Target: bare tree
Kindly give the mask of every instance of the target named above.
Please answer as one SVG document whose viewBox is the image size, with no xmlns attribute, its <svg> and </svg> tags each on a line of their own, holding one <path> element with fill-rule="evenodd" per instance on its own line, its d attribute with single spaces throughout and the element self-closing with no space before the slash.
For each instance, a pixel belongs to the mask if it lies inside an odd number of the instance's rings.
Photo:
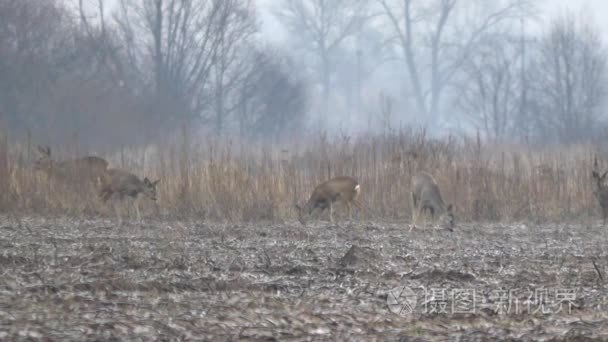
<svg viewBox="0 0 608 342">
<path fill-rule="evenodd" d="M 257 31 L 257 27 L 255 23 L 251 1 L 241 1 L 240 10 L 230 12 L 227 21 L 231 23 L 223 29 L 218 31 L 220 38 L 214 62 L 212 66 L 212 78 L 213 96 L 214 100 L 209 107 L 213 109 L 215 130 L 218 135 L 222 134 L 225 124 L 229 117 L 238 107 L 236 97 L 236 93 L 240 83 L 242 83 L 248 68 L 247 52 L 254 47 L 251 46 L 252 37 Z"/>
<path fill-rule="evenodd" d="M 514 37 L 501 34 L 485 36 L 476 54 L 469 59 L 463 66 L 463 77 L 460 83 L 460 90 L 456 98 L 457 103 L 464 113 L 472 120 L 474 125 L 482 129 L 486 136 L 493 140 L 503 139 L 510 132 L 519 112 L 521 99 L 519 69 L 519 60 L 522 56 Z"/>
<path fill-rule="evenodd" d="M 120 0 L 118 14 L 116 18 L 129 62 L 129 67 L 139 74 L 142 79 L 150 79 L 155 100 L 150 106 L 157 114 L 157 119 L 169 123 L 179 118 L 171 117 L 169 113 L 181 114 L 185 117 L 197 117 L 210 105 L 212 84 L 211 76 L 220 55 L 220 47 L 226 58 L 228 39 L 239 41 L 230 35 L 235 32 L 246 33 L 242 30 L 231 30 L 236 25 L 241 25 L 241 21 L 245 19 L 249 20 L 250 1 L 246 0 L 138 0 L 132 1 Z M 147 73 L 152 70 L 151 76 Z"/>
<path fill-rule="evenodd" d="M 99 73 L 103 70 L 111 78 L 111 82 L 113 86 L 123 87 L 126 79 L 128 78 L 125 73 L 127 70 L 124 65 L 125 61 L 120 54 L 120 47 L 115 26 L 108 25 L 106 15 L 107 5 L 105 0 L 78 0 L 78 6 L 77 8 L 79 19 L 80 38 L 85 41 L 82 43 L 88 47 L 90 54 L 96 59 L 96 65 L 90 69 L 95 75 L 91 77 L 99 77 Z M 96 24 L 91 23 L 93 20 Z"/>
<path fill-rule="evenodd" d="M 302 131 L 303 121 L 307 109 L 308 101 L 307 86 L 302 76 L 297 72 L 292 60 L 279 52 L 267 48 L 263 49 L 257 48 L 250 53 L 249 70 L 240 86 L 239 109 L 239 125 L 241 137 L 263 139 L 276 142 L 288 137 L 293 138 L 293 134 Z"/>
<path fill-rule="evenodd" d="M 73 33 L 74 24 L 69 13 L 59 1 L 25 0 L 7 0 L 0 2 L 0 109 L 13 129 L 26 129 L 37 127 L 42 130 L 45 126 L 53 124 L 54 108 L 51 103 L 56 99 L 51 92 L 55 84 L 74 76 L 75 71 L 82 60 Z"/>
<path fill-rule="evenodd" d="M 377 0 L 389 22 L 392 33 L 387 41 L 394 44 L 405 63 L 409 77 L 417 110 L 422 117 L 426 118 L 426 124 L 436 122 L 439 118 L 442 95 L 455 76 L 461 71 L 466 62 L 475 51 L 483 35 L 500 26 L 520 17 L 523 10 L 529 10 L 532 1 L 520 0 L 508 0 L 490 4 L 485 1 L 475 2 L 465 2 L 457 0 Z"/>
<path fill-rule="evenodd" d="M 292 38 L 299 38 L 305 49 L 311 52 L 318 63 L 316 69 L 322 89 L 321 94 L 321 117 L 323 121 L 327 118 L 330 93 L 331 74 L 334 63 L 332 59 L 333 55 L 345 39 L 357 33 L 368 18 L 367 13 L 367 0 L 282 0 L 280 8 L 275 13 L 276 17 L 290 30 Z"/>
<path fill-rule="evenodd" d="M 547 139 L 554 138 L 561 142 L 569 143 L 590 138 L 594 132 L 600 118 L 600 105 L 606 96 L 606 67 L 607 57 L 605 48 L 596 30 L 590 24 L 577 21 L 573 16 L 566 16 L 556 19 L 552 24 L 549 32 L 540 41 L 537 59 L 531 69 L 535 71 L 534 76 L 533 102 L 538 109 L 535 121 L 541 137 Z"/>
</svg>

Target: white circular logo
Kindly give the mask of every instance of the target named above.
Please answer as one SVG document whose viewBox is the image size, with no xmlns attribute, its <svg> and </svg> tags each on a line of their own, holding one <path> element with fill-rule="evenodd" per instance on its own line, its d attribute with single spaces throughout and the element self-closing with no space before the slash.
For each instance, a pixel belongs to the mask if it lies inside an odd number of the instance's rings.
<svg viewBox="0 0 608 342">
<path fill-rule="evenodd" d="M 387 297 L 387 303 L 389 310 L 395 314 L 402 315 L 407 315 L 413 313 L 417 303 L 417 296 L 413 290 L 405 286 L 401 286 L 393 289 L 388 292 Z"/>
</svg>

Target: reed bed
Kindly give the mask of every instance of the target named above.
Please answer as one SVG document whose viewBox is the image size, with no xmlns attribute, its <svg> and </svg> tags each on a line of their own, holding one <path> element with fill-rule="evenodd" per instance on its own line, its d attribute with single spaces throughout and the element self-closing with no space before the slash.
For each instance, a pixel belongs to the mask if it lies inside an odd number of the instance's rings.
<svg viewBox="0 0 608 342">
<path fill-rule="evenodd" d="M 246 222 L 294 220 L 296 215 L 293 205 L 306 199 L 316 184 L 333 176 L 346 175 L 357 177 L 361 185 L 363 203 L 369 208 L 370 220 L 408 221 L 411 216 L 410 178 L 417 170 L 432 172 L 440 186 L 444 200 L 454 204 L 458 221 L 556 221 L 585 218 L 598 214 L 598 205 L 592 194 L 591 170 L 596 155 L 602 167 L 605 158 L 594 145 L 536 146 L 485 143 L 478 138 L 447 136 L 441 139 L 429 138 L 424 131 L 403 130 L 378 136 L 336 137 L 319 136 L 306 143 L 271 145 L 234 141 L 195 140 L 186 132 L 176 141 L 136 148 L 121 148 L 110 152 L 88 151 L 72 146 L 53 146 L 54 159 L 61 160 L 89 154 L 100 155 L 109 161 L 110 167 L 128 170 L 141 177 L 160 178 L 158 202 L 146 204 L 144 215 L 218 221 Z M 3 211 L 28 214 L 108 215 L 112 212 L 96 197 L 94 184 L 85 188 L 57 181 L 33 170 L 32 162 L 38 157 L 34 142 L 11 142 L 2 137 L 0 145 L 0 204 Z"/>
</svg>

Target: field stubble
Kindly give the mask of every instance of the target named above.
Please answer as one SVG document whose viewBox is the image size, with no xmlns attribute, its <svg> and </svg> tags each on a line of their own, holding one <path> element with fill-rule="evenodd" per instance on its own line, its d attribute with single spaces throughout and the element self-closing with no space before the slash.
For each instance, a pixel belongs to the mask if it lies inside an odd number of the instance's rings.
<svg viewBox="0 0 608 342">
<path fill-rule="evenodd" d="M 0 339 L 48 337 L 57 340 L 108 339 L 113 337 L 131 340 L 155 338 L 233 340 L 238 338 L 296 340 L 327 339 L 349 340 L 356 339 L 482 340 L 498 338 L 545 339 L 586 337 L 604 339 L 608 337 L 607 287 L 604 280 L 608 257 L 604 248 L 608 233 L 600 225 L 548 224 L 463 224 L 453 233 L 428 226 L 408 233 L 405 224 L 370 222 L 344 222 L 334 226 L 320 220 L 306 227 L 294 222 L 279 224 L 217 224 L 181 221 L 153 221 L 116 227 L 109 221 L 61 218 L 27 218 L 3 217 L 0 226 L 0 270 Z M 549 289 L 549 298 L 533 297 L 532 308 L 525 311 L 525 294 L 517 292 L 520 308 L 498 313 L 499 299 L 491 295 L 499 290 L 534 290 Z M 390 291 L 401 286 L 413 289 L 418 295 L 414 313 L 392 311 L 386 302 Z M 421 288 L 446 290 L 445 295 L 457 290 L 473 291 L 477 302 L 464 313 L 451 309 L 456 300 L 452 297 L 428 297 L 419 293 Z M 567 300 L 568 304 L 558 311 L 551 290 L 570 289 L 574 295 Z M 444 313 L 439 308 L 443 299 L 447 305 Z"/>
</svg>

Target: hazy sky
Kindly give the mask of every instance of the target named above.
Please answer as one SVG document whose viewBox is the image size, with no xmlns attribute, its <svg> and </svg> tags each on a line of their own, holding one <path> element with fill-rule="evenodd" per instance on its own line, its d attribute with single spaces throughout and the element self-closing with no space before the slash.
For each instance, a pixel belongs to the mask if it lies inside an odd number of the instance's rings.
<svg viewBox="0 0 608 342">
<path fill-rule="evenodd" d="M 540 24 L 544 28 L 551 18 L 569 12 L 579 15 L 589 16 L 589 18 L 598 28 L 601 31 L 604 42 L 608 43 L 608 21 L 602 19 L 608 12 L 608 0 L 539 0 Z M 282 28 L 270 14 L 269 9 L 277 4 L 281 0 L 255 0 L 261 10 L 262 28 L 263 32 L 272 40 L 280 40 Z"/>
<path fill-rule="evenodd" d="M 564 13 L 568 11 L 579 14 L 583 13 L 589 17 L 597 27 L 601 30 L 604 41 L 608 43 L 608 22 L 602 17 L 608 14 L 608 0 L 538 0 L 542 23 L 546 24 L 551 18 Z M 281 0 L 254 0 L 257 4 L 261 12 L 262 27 L 263 33 L 272 40 L 280 40 L 282 33 L 282 29 L 271 15 L 269 9 L 277 4 Z M 115 0 L 108 0 L 110 9 Z"/>
<path fill-rule="evenodd" d="M 608 12 L 608 1 L 604 0 L 543 0 L 542 2 L 541 9 L 544 13 L 543 19 L 547 19 L 564 13 L 567 11 L 572 11 L 575 13 L 580 13 L 589 17 L 596 26 L 601 30 L 604 41 L 608 43 L 608 23 L 604 18 Z"/>
</svg>

